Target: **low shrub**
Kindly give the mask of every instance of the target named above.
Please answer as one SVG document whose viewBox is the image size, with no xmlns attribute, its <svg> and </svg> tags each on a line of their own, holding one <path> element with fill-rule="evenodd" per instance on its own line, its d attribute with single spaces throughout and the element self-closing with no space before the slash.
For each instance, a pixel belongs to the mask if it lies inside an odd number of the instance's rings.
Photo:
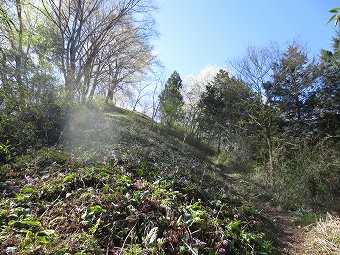
<svg viewBox="0 0 340 255">
<path fill-rule="evenodd" d="M 306 143 L 294 144 L 287 144 L 277 149 L 275 156 L 274 172 L 270 172 L 263 166 L 260 171 L 266 175 L 255 173 L 252 175 L 256 182 L 257 182 L 266 183 L 267 191 L 280 203 L 287 209 L 298 209 L 311 207 L 315 209 L 322 208 L 331 208 L 335 210 L 339 209 L 340 205 L 338 200 L 340 187 L 340 171 L 339 150 L 323 141 L 312 147 Z M 264 177 L 268 181 L 264 182 Z"/>
</svg>

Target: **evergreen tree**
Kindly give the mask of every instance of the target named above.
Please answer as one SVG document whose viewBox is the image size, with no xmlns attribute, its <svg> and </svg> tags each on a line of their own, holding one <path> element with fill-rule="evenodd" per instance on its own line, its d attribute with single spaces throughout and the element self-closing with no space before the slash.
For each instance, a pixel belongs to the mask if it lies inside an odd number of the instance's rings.
<svg viewBox="0 0 340 255">
<path fill-rule="evenodd" d="M 160 109 L 159 107 L 161 122 L 172 126 L 175 122 L 179 120 L 181 115 L 181 110 L 184 103 L 183 98 L 181 94 L 180 89 L 182 89 L 182 81 L 177 71 L 174 71 L 167 81 L 164 88 L 159 97 L 160 99 Z"/>
<path fill-rule="evenodd" d="M 218 144 L 218 149 L 220 148 L 223 138 L 230 136 L 230 134 L 234 133 L 243 129 L 243 125 L 248 117 L 250 109 L 250 104 L 252 97 L 251 89 L 244 82 L 231 77 L 228 71 L 220 70 L 211 83 L 206 87 L 206 91 L 200 97 L 199 105 L 201 112 L 199 119 L 200 127 L 208 137 L 216 139 Z"/>
<path fill-rule="evenodd" d="M 317 123 L 319 134 L 322 136 L 326 136 L 337 137 L 339 140 L 340 133 L 339 129 L 340 121 L 340 29 L 337 32 L 337 37 L 333 39 L 333 52 L 324 50 L 321 51 L 322 55 L 321 59 L 322 63 L 322 82 L 316 93 L 316 105 L 317 103 L 316 114 Z"/>
<path fill-rule="evenodd" d="M 303 127 L 306 122 L 306 101 L 315 84 L 319 74 L 318 66 L 313 59 L 311 62 L 308 58 L 307 54 L 297 43 L 289 46 L 286 52 L 282 56 L 278 63 L 273 63 L 273 83 L 266 85 L 268 100 L 271 100 L 272 105 L 279 111 L 287 129 L 291 134 L 295 136 L 301 132 Z"/>
</svg>

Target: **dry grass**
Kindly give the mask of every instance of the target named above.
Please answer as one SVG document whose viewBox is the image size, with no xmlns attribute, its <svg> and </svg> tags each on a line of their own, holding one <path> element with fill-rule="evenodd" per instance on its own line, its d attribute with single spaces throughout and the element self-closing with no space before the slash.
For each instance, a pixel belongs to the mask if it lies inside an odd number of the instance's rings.
<svg viewBox="0 0 340 255">
<path fill-rule="evenodd" d="M 340 217 L 335 216 L 327 213 L 325 219 L 321 219 L 308 233 L 307 238 L 308 254 L 336 255 L 340 254 Z"/>
</svg>

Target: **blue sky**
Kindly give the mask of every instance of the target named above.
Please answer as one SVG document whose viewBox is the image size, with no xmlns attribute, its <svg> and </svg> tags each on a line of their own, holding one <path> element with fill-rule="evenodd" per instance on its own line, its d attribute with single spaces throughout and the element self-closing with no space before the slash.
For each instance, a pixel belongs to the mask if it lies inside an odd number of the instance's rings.
<svg viewBox="0 0 340 255">
<path fill-rule="evenodd" d="M 155 16 L 160 38 L 154 42 L 155 49 L 160 55 L 160 59 L 165 67 L 168 76 L 176 69 L 183 79 L 189 75 L 197 73 L 205 67 L 209 65 L 225 66 L 227 60 L 242 55 L 248 46 L 264 46 L 271 41 L 277 42 L 283 48 L 293 40 L 297 40 L 304 44 L 306 43 L 312 55 L 319 54 L 320 49 L 330 49 L 331 39 L 335 34 L 334 24 L 326 24 L 331 15 L 328 11 L 333 8 L 340 6 L 340 1 L 336 0 L 156 0 L 160 9 Z"/>
</svg>

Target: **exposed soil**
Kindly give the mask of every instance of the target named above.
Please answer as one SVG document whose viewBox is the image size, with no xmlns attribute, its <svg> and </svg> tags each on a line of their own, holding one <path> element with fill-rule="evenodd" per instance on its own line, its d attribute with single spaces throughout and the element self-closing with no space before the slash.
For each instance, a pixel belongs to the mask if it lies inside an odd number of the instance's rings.
<svg viewBox="0 0 340 255">
<path fill-rule="evenodd" d="M 295 216 L 287 212 L 285 212 L 274 207 L 267 202 L 263 201 L 259 201 L 259 203 L 254 205 L 259 209 L 261 208 L 263 214 L 266 218 L 270 219 L 273 224 L 273 226 L 270 230 L 271 237 L 274 241 L 275 253 L 278 254 L 290 255 L 297 254 L 301 255 L 305 253 L 305 241 L 306 233 L 307 229 L 302 227 L 298 224 Z"/>
<path fill-rule="evenodd" d="M 250 202 L 256 209 L 260 211 L 264 218 L 268 219 L 268 226 L 266 226 L 268 236 L 273 242 L 274 254 L 283 255 L 308 255 L 305 239 L 309 227 L 301 227 L 298 222 L 297 216 L 292 213 L 283 210 L 270 204 L 271 202 L 255 193 L 256 191 L 252 194 L 242 192 L 243 187 L 241 186 L 242 175 L 238 174 L 225 174 L 229 182 L 232 186 L 231 188 L 247 202 Z"/>
</svg>

